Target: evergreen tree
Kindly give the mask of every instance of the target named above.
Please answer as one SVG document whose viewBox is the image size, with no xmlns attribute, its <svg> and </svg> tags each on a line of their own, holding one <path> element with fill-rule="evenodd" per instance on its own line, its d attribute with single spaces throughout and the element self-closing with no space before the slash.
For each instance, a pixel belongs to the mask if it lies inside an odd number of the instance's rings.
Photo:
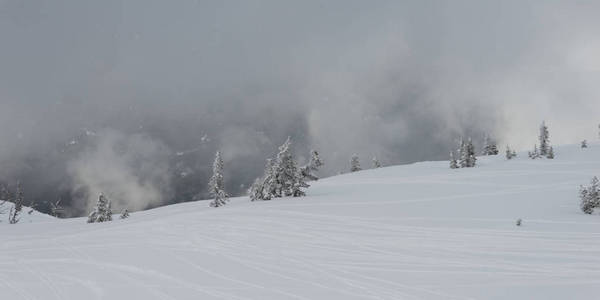
<svg viewBox="0 0 600 300">
<path fill-rule="evenodd" d="M 92 212 L 88 216 L 88 223 L 96 223 L 103 222 L 112 221 L 112 217 L 111 204 L 110 200 L 108 199 L 101 193 L 95 207 Z"/>
<path fill-rule="evenodd" d="M 483 155 L 496 155 L 499 153 L 496 142 L 493 140 L 487 135 L 485 135 L 484 140 L 484 144 L 482 152 Z"/>
<path fill-rule="evenodd" d="M 512 151 L 508 145 L 507 145 L 505 154 L 507 159 L 509 160 L 517 156 L 516 152 L 513 149 Z"/>
<path fill-rule="evenodd" d="M 279 148 L 279 152 L 276 158 L 274 168 L 275 176 L 277 185 L 280 189 L 277 194 L 287 196 L 291 196 L 295 197 L 304 196 L 305 194 L 302 190 L 302 188 L 306 188 L 310 186 L 305 181 L 303 176 L 299 171 L 291 149 L 291 139 L 289 136 L 285 143 Z"/>
<path fill-rule="evenodd" d="M 451 169 L 455 169 L 459 168 L 458 163 L 457 165 L 457 160 L 455 159 L 453 151 L 451 151 L 450 154 L 450 167 Z"/>
<path fill-rule="evenodd" d="M 50 203 L 51 215 L 58 218 L 63 212 L 63 208 L 60 204 L 60 203 L 62 199 L 59 198 L 56 202 L 52 203 Z"/>
<path fill-rule="evenodd" d="M 256 178 L 254 182 L 251 186 L 248 192 L 250 197 L 251 201 L 264 200 L 263 193 L 263 186 L 262 179 L 260 178 Z"/>
<path fill-rule="evenodd" d="M 469 166 L 469 157 L 467 148 L 467 144 L 465 143 L 463 139 L 461 139 L 459 146 L 458 152 L 459 154 L 459 164 L 460 168 L 465 168 Z"/>
<path fill-rule="evenodd" d="M 308 171 L 311 167 L 317 168 L 323 164 L 318 157 L 318 153 L 314 152 L 316 158 L 308 165 L 308 169 L 299 169 L 291 151 L 291 140 L 289 136 L 285 143 L 279 147 L 279 152 L 275 159 L 267 159 L 264 176 L 256 180 L 249 190 L 249 194 L 251 201 L 264 200 L 270 200 L 274 198 L 285 196 L 292 196 L 297 197 L 306 195 L 302 189 L 309 187 L 305 180 L 305 175 L 302 171 Z"/>
<path fill-rule="evenodd" d="M 581 143 L 581 148 L 588 148 L 587 141 L 588 140 L 583 140 Z"/>
<path fill-rule="evenodd" d="M 22 187 L 20 182 L 17 182 L 16 190 L 15 195 L 14 204 L 11 208 L 9 212 L 9 223 L 11 224 L 15 224 L 19 222 L 20 218 L 19 216 L 22 210 L 24 198 L 24 195 Z"/>
<path fill-rule="evenodd" d="M 361 171 L 362 169 L 360 165 L 359 158 L 357 154 L 353 154 L 350 161 L 351 166 L 350 171 L 353 172 Z"/>
<path fill-rule="evenodd" d="M 310 167 L 312 171 L 318 171 L 320 167 L 322 167 L 324 164 L 322 160 L 320 159 L 319 154 L 316 150 L 312 150 L 311 154 L 311 158 L 309 164 Z"/>
<path fill-rule="evenodd" d="M 214 198 L 210 205 L 212 207 L 218 207 L 222 206 L 226 204 L 228 200 L 228 196 L 225 190 L 224 186 L 223 165 L 223 161 L 221 155 L 217 150 L 213 164 L 213 174 L 209 181 L 209 191 L 210 195 Z"/>
<path fill-rule="evenodd" d="M 534 145 L 534 150 L 529 152 L 528 153 L 528 154 L 531 159 L 535 159 L 540 158 L 540 154 L 537 147 L 537 144 Z"/>
<path fill-rule="evenodd" d="M 589 214 L 593 213 L 594 209 L 600 206 L 600 185 L 599 181 L 597 177 L 593 177 L 593 178 L 589 187 L 581 186 L 580 191 L 580 200 L 581 198 L 580 207 L 584 213 Z"/>
<path fill-rule="evenodd" d="M 553 147 L 551 146 L 550 146 L 546 157 L 549 159 L 554 159 L 555 156 L 554 155 Z"/>
<path fill-rule="evenodd" d="M 262 180 L 260 200 L 270 200 L 275 197 L 281 197 L 281 185 L 277 181 L 277 177 L 275 171 L 275 166 L 274 159 L 267 159 L 265 170 L 265 174 Z"/>
<path fill-rule="evenodd" d="M 309 163 L 305 166 L 300 169 L 300 171 L 305 180 L 311 181 L 316 180 L 320 179 L 316 176 L 314 172 L 318 171 L 320 167 L 324 165 L 317 151 L 313 150 L 312 152 L 311 150 L 311 157 Z"/>
<path fill-rule="evenodd" d="M 547 156 L 548 154 L 549 148 L 550 146 L 549 141 L 549 133 L 548 128 L 545 123 L 545 121 L 541 124 L 540 128 L 540 132 L 539 139 L 540 143 L 539 154 L 541 156 Z"/>
<path fill-rule="evenodd" d="M 467 164 L 466 162 L 467 167 L 475 167 L 476 163 L 475 147 L 474 146 L 471 139 L 469 138 L 467 143 L 466 144 L 466 151 L 465 151 L 467 159 Z"/>
<path fill-rule="evenodd" d="M 374 156 L 372 160 L 373 166 L 373 168 L 381 168 L 381 165 L 376 156 Z"/>
</svg>

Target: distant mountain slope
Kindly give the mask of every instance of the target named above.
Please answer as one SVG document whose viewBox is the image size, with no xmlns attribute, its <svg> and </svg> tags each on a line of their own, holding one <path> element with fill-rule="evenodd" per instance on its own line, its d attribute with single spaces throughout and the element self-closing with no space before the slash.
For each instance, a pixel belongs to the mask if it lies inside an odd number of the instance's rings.
<svg viewBox="0 0 600 300">
<path fill-rule="evenodd" d="M 531 160 L 524 154 L 508 162 L 503 156 L 479 157 L 477 168 L 450 170 L 447 162 L 427 162 L 369 170 L 324 179 L 313 183 L 305 198 L 286 198 L 252 203 L 246 198 L 234 198 L 227 206 L 209 209 L 207 201 L 179 204 L 132 214 L 129 219 L 99 224 L 86 224 L 84 218 L 0 227 L 0 278 L 2 298 L 11 299 L 395 299 L 592 299 L 597 297 L 600 271 L 600 214 L 586 215 L 579 211 L 578 187 L 600 173 L 600 144 L 591 144 L 589 149 L 581 149 L 576 145 L 556 147 L 556 160 Z M 520 217 L 523 221 L 519 228 L 514 224 Z"/>
</svg>

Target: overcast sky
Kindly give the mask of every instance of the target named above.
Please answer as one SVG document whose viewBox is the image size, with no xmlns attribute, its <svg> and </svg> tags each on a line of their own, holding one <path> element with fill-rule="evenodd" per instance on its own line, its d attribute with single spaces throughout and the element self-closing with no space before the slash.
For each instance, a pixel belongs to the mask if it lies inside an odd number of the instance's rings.
<svg viewBox="0 0 600 300">
<path fill-rule="evenodd" d="M 298 156 L 306 156 L 312 147 L 321 151 L 326 163 L 326 175 L 345 170 L 351 153 L 358 153 L 368 167 L 371 157 L 377 155 L 385 165 L 445 158 L 460 135 L 480 139 L 485 132 L 493 135 L 503 147 L 507 142 L 519 149 L 534 147 L 539 122 L 547 120 L 553 144 L 570 143 L 597 137 L 597 125 L 600 121 L 600 18 L 596 17 L 600 7 L 598 1 L 280 1 L 84 1 L 0 0 L 0 179 L 9 182 L 25 176 L 37 200 L 43 198 L 51 183 L 75 195 L 81 186 L 90 190 L 85 195 L 109 188 L 106 179 L 92 176 L 98 168 L 112 178 L 128 178 L 136 183 L 138 189 L 116 188 L 121 198 L 151 198 L 154 204 L 173 198 L 172 171 L 156 175 L 156 169 L 172 168 L 174 153 L 183 152 L 195 155 L 190 171 L 200 174 L 218 148 L 230 164 L 229 181 L 233 189 L 261 174 L 264 161 L 289 134 L 295 139 Z M 70 155 L 52 154 L 87 130 L 95 132 L 98 140 Z M 112 143 L 125 144 L 123 152 L 115 151 Z M 138 153 L 152 164 L 137 164 Z"/>
</svg>

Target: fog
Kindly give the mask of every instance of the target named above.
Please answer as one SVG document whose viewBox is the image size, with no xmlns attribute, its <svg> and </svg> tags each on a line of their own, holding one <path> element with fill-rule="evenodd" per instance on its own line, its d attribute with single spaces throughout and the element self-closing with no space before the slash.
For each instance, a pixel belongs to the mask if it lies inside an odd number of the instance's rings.
<svg viewBox="0 0 600 300">
<path fill-rule="evenodd" d="M 10 186 L 22 180 L 27 199 L 46 211 L 49 203 L 62 198 L 70 217 L 85 214 L 101 191 L 115 201 L 117 209 L 138 210 L 170 203 L 204 199 L 214 151 L 221 150 L 225 159 L 227 184 L 231 194 L 240 195 L 262 171 L 265 160 L 291 135 L 297 157 L 304 161 L 312 148 L 319 150 L 326 164 L 321 176 L 347 171 L 349 157 L 356 152 L 366 168 L 374 155 L 385 165 L 446 158 L 461 136 L 481 140 L 485 132 L 497 139 L 502 150 L 507 143 L 518 149 L 533 148 L 541 121 L 547 121 L 553 144 L 573 143 L 597 137 L 600 107 L 600 19 L 594 14 L 600 7 L 596 1 L 241 1 L 22 1 L 0 0 L 0 182 Z"/>
</svg>

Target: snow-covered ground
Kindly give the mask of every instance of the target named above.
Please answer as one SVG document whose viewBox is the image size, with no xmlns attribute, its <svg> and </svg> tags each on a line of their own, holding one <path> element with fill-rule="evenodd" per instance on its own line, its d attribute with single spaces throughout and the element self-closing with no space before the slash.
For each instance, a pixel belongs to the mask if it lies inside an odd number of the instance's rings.
<svg viewBox="0 0 600 300">
<path fill-rule="evenodd" d="M 288 198 L 252 203 L 246 198 L 235 198 L 225 207 L 209 208 L 206 201 L 174 205 L 132 214 L 131 218 L 102 224 L 86 224 L 85 218 L 62 220 L 45 219 L 37 222 L 0 226 L 0 299 L 408 299 L 597 299 L 600 291 L 600 215 L 585 215 L 579 211 L 578 187 L 600 173 L 600 144 L 591 144 L 588 150 L 573 146 L 557 147 L 555 160 L 529 160 L 523 152 L 516 160 L 506 161 L 503 156 L 480 158 L 478 168 L 450 170 L 447 162 L 429 162 L 371 170 L 324 179 L 313 184 L 305 198 Z M 514 225 L 518 218 L 524 219 L 521 228 Z"/>
</svg>

